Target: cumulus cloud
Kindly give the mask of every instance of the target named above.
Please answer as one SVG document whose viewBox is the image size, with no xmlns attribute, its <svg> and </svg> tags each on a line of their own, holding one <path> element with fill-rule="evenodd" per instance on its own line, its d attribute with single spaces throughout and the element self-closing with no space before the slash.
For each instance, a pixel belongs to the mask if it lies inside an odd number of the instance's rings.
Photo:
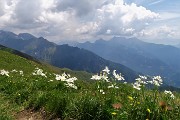
<svg viewBox="0 0 180 120">
<path fill-rule="evenodd" d="M 101 29 L 101 34 L 102 34 L 108 30 L 111 30 L 111 33 L 116 35 L 116 34 L 118 35 L 130 33 L 136 32 L 140 30 L 145 27 L 147 22 L 151 22 L 155 19 L 158 18 L 159 15 L 141 6 L 137 6 L 137 5 L 133 3 L 129 5 L 128 5 L 121 0 L 115 0 L 114 2 L 103 6 L 101 8 L 97 10 L 98 12 L 98 20 L 100 21 Z"/>
<path fill-rule="evenodd" d="M 14 32 L 29 32 L 36 35 L 45 37 L 55 41 L 62 40 L 76 40 L 95 39 L 99 36 L 127 35 L 131 36 L 138 33 L 157 18 L 160 16 L 156 13 L 151 11 L 142 6 L 137 6 L 135 3 L 127 4 L 122 0 L 75 0 L 77 1 L 69 0 L 28 0 L 30 1 L 24 0 L 0 0 L 0 29 L 4 29 L 11 30 Z"/>
<path fill-rule="evenodd" d="M 15 20 L 11 19 L 14 13 L 14 10 L 16 5 L 16 1 L 12 0 L 1 0 L 0 3 L 0 28 L 1 28 L 7 27 L 15 22 L 13 21 Z"/>
</svg>

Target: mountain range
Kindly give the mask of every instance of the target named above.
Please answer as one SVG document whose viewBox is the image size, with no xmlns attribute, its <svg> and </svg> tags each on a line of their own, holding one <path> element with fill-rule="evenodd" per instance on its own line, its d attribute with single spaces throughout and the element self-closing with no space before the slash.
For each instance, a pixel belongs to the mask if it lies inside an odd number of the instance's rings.
<svg viewBox="0 0 180 120">
<path fill-rule="evenodd" d="M 115 37 L 111 38 L 113 39 L 107 41 L 102 39 L 97 40 L 93 43 L 87 42 L 83 43 L 79 43 L 77 46 L 80 48 L 83 48 L 89 50 L 106 59 L 115 62 L 122 64 L 136 71 L 140 72 L 144 74 L 153 75 L 161 75 L 168 83 L 169 84 L 176 86 L 180 86 L 180 61 L 180 49 L 172 46 L 168 45 L 157 44 L 144 42 L 136 38 Z"/>
<path fill-rule="evenodd" d="M 30 34 L 26 33 L 21 33 L 17 35 L 11 32 L 0 30 L 0 44 L 27 54 L 39 60 L 44 61 L 53 65 L 57 67 L 64 68 L 68 68 L 74 70 L 82 71 L 86 71 L 92 73 L 96 73 L 103 69 L 106 65 L 112 70 L 116 69 L 117 71 L 123 73 L 128 82 L 132 82 L 136 78 L 139 73 L 152 76 L 158 75 L 162 76 L 166 83 L 173 86 L 180 87 L 180 82 L 180 50 L 179 48 L 168 45 L 157 44 L 144 42 L 136 38 L 113 37 L 111 40 L 105 40 L 101 39 L 97 40 L 93 43 L 89 42 L 82 43 L 78 43 L 75 48 L 66 44 L 62 45 L 58 45 L 45 39 L 42 37 L 38 38 Z"/>
<path fill-rule="evenodd" d="M 117 70 L 117 72 L 121 72 L 124 76 L 125 78 L 128 82 L 132 82 L 137 77 L 138 73 L 132 70 L 125 66 L 118 63 L 112 62 L 101 57 L 87 50 L 78 48 L 79 47 L 72 47 L 68 45 L 58 45 L 54 43 L 50 42 L 42 37 L 38 38 L 37 38 L 30 34 L 26 33 L 22 33 L 18 35 L 15 34 L 11 32 L 1 30 L 0 33 L 0 44 L 13 49 L 20 51 L 29 55 L 39 60 L 41 60 L 51 64 L 57 67 L 64 68 L 68 68 L 74 70 L 82 71 L 86 71 L 92 73 L 96 73 L 100 71 L 106 67 L 104 66 L 108 66 L 110 70 Z"/>
</svg>

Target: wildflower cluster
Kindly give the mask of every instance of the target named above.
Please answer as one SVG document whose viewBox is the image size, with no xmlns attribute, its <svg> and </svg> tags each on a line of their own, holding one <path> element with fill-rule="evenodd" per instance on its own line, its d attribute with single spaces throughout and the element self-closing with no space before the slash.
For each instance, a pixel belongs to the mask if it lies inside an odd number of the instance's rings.
<svg viewBox="0 0 180 120">
<path fill-rule="evenodd" d="M 9 71 L 7 71 L 3 69 L 4 70 L 0 70 L 0 75 L 9 77 Z"/>
<path fill-rule="evenodd" d="M 10 77 L 10 73 L 17 73 L 20 72 L 18 73 L 22 76 L 24 76 L 24 72 L 22 70 L 18 71 L 16 69 L 11 70 L 10 72 L 6 70 L 2 69 L 4 70 L 0 70 L 0 75 Z"/>
<path fill-rule="evenodd" d="M 103 89 L 101 89 L 98 91 L 102 94 L 106 94 L 105 93 Z"/>
<path fill-rule="evenodd" d="M 24 76 L 24 73 L 21 69 L 19 72 L 21 76 Z"/>
<path fill-rule="evenodd" d="M 170 98 L 174 99 L 175 97 L 171 91 L 169 91 L 165 90 L 164 93 L 170 96 Z"/>
<path fill-rule="evenodd" d="M 44 71 L 43 70 L 39 68 L 35 68 L 34 72 L 32 74 L 36 76 L 42 76 L 47 78 L 46 74 L 42 72 Z"/>
<path fill-rule="evenodd" d="M 96 75 L 94 75 L 90 78 L 93 80 L 99 80 L 97 81 L 102 80 L 103 80 L 107 82 L 109 82 L 108 74 L 110 74 L 110 71 L 108 67 L 106 66 L 104 70 L 103 69 L 99 76 L 98 74 Z"/>
<path fill-rule="evenodd" d="M 163 81 L 161 77 L 162 76 L 155 76 L 151 79 L 153 80 L 148 82 L 156 86 L 160 86 L 161 85 Z"/>
<path fill-rule="evenodd" d="M 133 89 L 134 88 L 138 90 L 142 89 L 141 88 L 141 86 L 143 86 L 149 83 L 150 84 L 157 86 L 160 86 L 163 82 L 162 78 L 160 77 L 162 76 L 154 76 L 153 75 L 152 80 L 148 81 L 148 78 L 145 76 L 143 76 L 139 75 L 139 78 L 135 79 L 137 81 L 131 85 L 133 85 Z"/>
<path fill-rule="evenodd" d="M 137 81 L 131 85 L 133 85 L 133 89 L 134 88 L 138 90 L 140 90 L 142 85 L 143 87 L 146 83 L 147 85 L 147 78 L 148 77 L 144 76 L 139 75 L 139 78 L 135 79 Z"/>
<path fill-rule="evenodd" d="M 117 89 L 119 88 L 116 83 L 115 81 L 121 81 L 125 80 L 121 73 L 117 74 L 115 69 L 112 73 L 113 77 L 109 77 L 110 75 L 110 71 L 108 67 L 106 65 L 105 69 L 103 69 L 100 73 L 100 75 L 96 74 L 98 75 L 94 75 L 90 78 L 93 80 L 95 80 L 100 81 L 96 84 L 98 84 L 97 89 L 98 87 L 98 91 L 102 94 L 106 94 L 105 93 L 103 89 L 105 89 L 101 87 L 104 86 L 101 84 L 107 83 L 109 83 L 105 85 L 108 85 L 104 88 L 113 89 Z"/>
<path fill-rule="evenodd" d="M 110 82 L 109 79 L 108 75 L 110 74 L 110 71 L 108 67 L 106 66 L 104 70 L 101 70 L 103 71 L 99 74 L 101 75 L 94 75 L 90 78 L 93 80 L 103 80 L 107 82 Z M 120 81 L 125 80 L 121 73 L 117 74 L 115 69 L 112 73 L 113 77 L 114 75 L 114 80 L 116 80 Z"/>
<path fill-rule="evenodd" d="M 56 74 L 55 75 L 56 77 L 55 78 L 56 80 L 65 82 L 65 84 L 67 87 L 71 87 L 72 88 L 77 89 L 77 86 L 73 83 L 78 79 L 75 77 L 71 77 L 71 75 L 69 74 L 63 73 L 62 75 Z"/>
<path fill-rule="evenodd" d="M 121 81 L 121 80 L 125 80 L 121 73 L 117 74 L 115 69 L 113 72 L 113 77 L 114 75 L 115 79 Z"/>
</svg>

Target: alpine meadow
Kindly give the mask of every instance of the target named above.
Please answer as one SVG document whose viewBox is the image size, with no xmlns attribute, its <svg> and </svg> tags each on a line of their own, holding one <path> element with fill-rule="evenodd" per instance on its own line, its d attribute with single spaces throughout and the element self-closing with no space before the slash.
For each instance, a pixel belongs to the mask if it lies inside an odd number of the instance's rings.
<svg viewBox="0 0 180 120">
<path fill-rule="evenodd" d="M 28 0 L 0 0 L 0 120 L 180 120 L 180 19 L 180 0 L 175 0 L 97 0 Z"/>
</svg>

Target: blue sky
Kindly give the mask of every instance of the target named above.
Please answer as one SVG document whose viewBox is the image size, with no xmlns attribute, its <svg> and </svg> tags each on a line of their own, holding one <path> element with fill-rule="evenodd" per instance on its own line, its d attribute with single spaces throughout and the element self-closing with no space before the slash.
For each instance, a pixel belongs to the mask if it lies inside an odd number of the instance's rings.
<svg viewBox="0 0 180 120">
<path fill-rule="evenodd" d="M 168 44 L 175 44 L 180 43 L 180 4 L 180 0 L 97 0 L 33 0 L 0 0 L 0 29 L 5 30 L 11 31 L 17 33 L 27 32 L 32 34 L 36 36 L 42 36 L 54 42 L 58 43 L 62 41 L 76 41 L 80 42 L 89 41 L 93 41 L 100 38 L 109 39 L 114 36 L 136 37 L 142 40 L 150 42 Z"/>
<path fill-rule="evenodd" d="M 180 42 L 180 37 L 179 33 L 180 27 L 180 0 L 126 0 L 124 1 L 128 3 L 127 4 L 135 3 L 140 6 L 143 6 L 148 9 L 159 14 L 160 15 L 160 19 L 151 24 L 151 26 L 147 27 L 150 31 L 150 29 L 155 30 L 155 29 L 158 30 L 158 28 L 164 28 L 164 32 L 164 34 L 163 35 L 163 30 L 156 36 L 153 37 L 149 36 L 150 37 L 146 36 L 140 38 L 143 39 L 147 39 L 147 41 L 152 42 L 160 43 L 171 44 L 176 44 Z M 175 33 L 171 36 L 167 36 L 168 34 L 168 32 L 165 32 L 166 31 L 173 32 Z"/>
</svg>

